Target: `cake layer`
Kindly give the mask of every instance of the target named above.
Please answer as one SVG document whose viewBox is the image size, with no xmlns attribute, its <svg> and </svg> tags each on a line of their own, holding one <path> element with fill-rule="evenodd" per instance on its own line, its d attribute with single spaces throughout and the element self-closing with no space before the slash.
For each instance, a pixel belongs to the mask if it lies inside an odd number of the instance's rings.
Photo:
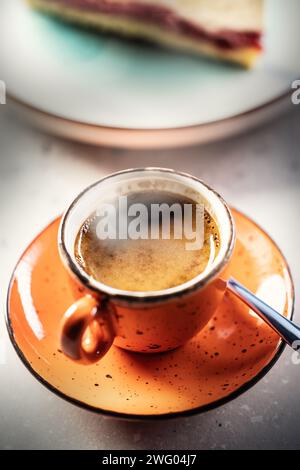
<svg viewBox="0 0 300 470">
<path fill-rule="evenodd" d="M 228 11 L 223 15 L 225 6 L 232 5 L 232 0 L 210 0 L 210 5 L 219 4 L 218 21 L 215 17 L 215 24 L 222 24 L 221 17 L 224 16 L 224 25 L 231 24 L 234 29 L 213 29 L 213 20 L 209 20 L 207 0 L 189 1 L 175 0 L 171 8 L 165 5 L 172 5 L 166 0 L 157 0 L 152 3 L 141 0 L 129 1 L 115 0 L 29 0 L 32 5 L 49 13 L 54 14 L 70 21 L 114 32 L 147 39 L 166 45 L 239 63 L 247 67 L 251 66 L 254 61 L 261 51 L 261 33 L 260 29 L 262 15 L 259 14 L 259 5 L 263 5 L 262 0 L 251 0 L 252 9 L 251 11 L 249 0 L 240 0 L 234 4 L 243 4 L 251 15 L 247 16 L 247 20 L 240 21 L 240 28 L 238 22 L 233 20 L 236 16 L 236 11 L 231 14 L 231 23 L 228 19 Z M 189 19 L 189 10 L 175 9 L 176 4 L 183 4 L 196 7 L 193 21 Z M 255 30 L 242 30 L 246 25 L 258 28 Z M 207 20 L 204 27 L 200 21 L 200 16 Z M 177 15 L 179 10 L 182 16 Z M 213 8 L 216 14 L 217 9 Z"/>
</svg>

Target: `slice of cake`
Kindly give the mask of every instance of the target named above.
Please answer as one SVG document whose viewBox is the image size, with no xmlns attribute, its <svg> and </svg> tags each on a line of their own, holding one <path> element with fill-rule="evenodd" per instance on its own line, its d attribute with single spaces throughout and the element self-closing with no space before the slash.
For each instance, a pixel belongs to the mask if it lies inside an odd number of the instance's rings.
<svg viewBox="0 0 300 470">
<path fill-rule="evenodd" d="M 245 67 L 251 67 L 262 51 L 263 11 L 264 0 L 28 0 L 32 6 L 47 13 L 55 15 L 69 21 L 95 28 L 120 34 L 149 40 L 164 45 L 194 53 L 203 54 L 207 56 L 237 63 Z"/>
</svg>

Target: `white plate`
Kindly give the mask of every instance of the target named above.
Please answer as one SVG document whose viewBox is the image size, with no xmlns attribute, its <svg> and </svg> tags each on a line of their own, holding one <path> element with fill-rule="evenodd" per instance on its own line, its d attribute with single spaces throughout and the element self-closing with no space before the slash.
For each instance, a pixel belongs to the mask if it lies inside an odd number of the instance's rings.
<svg viewBox="0 0 300 470">
<path fill-rule="evenodd" d="M 94 142 L 120 145 L 153 146 L 186 143 L 190 141 L 208 140 L 252 124 L 248 117 L 254 111 L 261 111 L 268 105 L 277 103 L 278 98 L 286 94 L 299 71 L 299 34 L 300 0 L 267 0 L 266 15 L 265 54 L 253 70 L 247 71 L 228 65 L 161 49 L 157 47 L 119 39 L 114 37 L 85 31 L 58 21 L 31 10 L 24 0 L 0 0 L 0 78 L 6 82 L 9 95 L 19 102 L 30 107 L 31 117 L 48 130 L 82 140 Z M 236 118 L 248 118 L 244 123 Z M 179 130 L 191 132 L 178 134 Z"/>
</svg>

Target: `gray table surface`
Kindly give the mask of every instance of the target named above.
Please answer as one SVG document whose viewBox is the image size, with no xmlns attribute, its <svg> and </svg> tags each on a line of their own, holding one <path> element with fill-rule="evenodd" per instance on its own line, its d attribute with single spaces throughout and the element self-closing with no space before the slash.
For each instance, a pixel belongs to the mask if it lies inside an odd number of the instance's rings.
<svg viewBox="0 0 300 470">
<path fill-rule="evenodd" d="M 91 147 L 63 141 L 43 134 L 17 121 L 8 106 L 0 106 L 0 260 L 1 305 L 4 313 L 6 291 L 11 272 L 21 252 L 42 227 L 62 211 L 80 190 L 107 173 L 135 166 L 164 166 L 186 171 L 201 177 L 221 192 L 229 203 L 250 215 L 270 233 L 282 249 L 290 264 L 296 287 L 300 285 L 299 220 L 300 186 L 300 146 L 299 109 L 294 109 L 286 115 L 245 135 L 209 145 L 185 149 L 158 151 L 124 151 Z M 286 349 L 279 361 L 263 380 L 240 397 L 220 408 L 201 415 L 167 422 L 153 423 L 128 422 L 105 418 L 78 408 L 55 396 L 36 381 L 21 363 L 9 342 L 2 314 L 0 324 L 0 448 L 5 449 L 230 449 L 277 449 L 300 448 L 300 367 L 291 363 L 291 351 Z M 299 303 L 297 299 L 295 318 L 300 323 Z"/>
</svg>

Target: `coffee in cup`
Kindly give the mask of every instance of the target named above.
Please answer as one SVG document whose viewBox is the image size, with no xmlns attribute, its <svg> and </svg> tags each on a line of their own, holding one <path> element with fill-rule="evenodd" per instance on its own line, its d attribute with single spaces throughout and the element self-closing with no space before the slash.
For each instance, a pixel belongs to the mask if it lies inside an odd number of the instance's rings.
<svg viewBox="0 0 300 470">
<path fill-rule="evenodd" d="M 223 278 L 224 272 L 232 254 L 235 240 L 235 227 L 229 208 L 219 194 L 195 177 L 172 170 L 159 168 L 129 169 L 107 176 L 84 190 L 71 204 L 62 218 L 58 240 L 59 250 L 64 264 L 70 276 L 70 283 L 75 295 L 75 301 L 63 315 L 61 328 L 59 333 L 61 350 L 70 358 L 80 364 L 90 364 L 102 358 L 113 344 L 128 351 L 153 354 L 171 350 L 186 343 L 202 329 L 212 317 L 224 295 L 227 285 Z M 169 210 L 169 220 L 165 225 L 165 218 L 150 217 L 151 237 L 147 236 L 144 222 L 149 222 L 149 207 L 161 205 L 173 207 L 174 211 Z M 124 196 L 130 208 L 136 203 L 135 209 L 140 209 L 140 218 L 137 210 L 125 212 L 125 217 L 119 217 L 123 206 L 119 204 Z M 202 230 L 198 230 L 199 213 L 203 222 Z M 108 202 L 108 215 L 102 214 Z M 185 213 L 182 209 L 186 207 L 190 209 Z M 182 230 L 185 237 L 180 237 Z"/>
<path fill-rule="evenodd" d="M 77 261 L 85 272 L 96 280 L 115 288 L 127 291 L 158 291 L 174 287 L 187 282 L 208 269 L 218 254 L 220 245 L 220 237 L 217 223 L 204 207 L 200 207 L 195 201 L 181 195 L 164 191 L 145 190 L 126 195 L 127 209 L 112 237 L 103 239 L 99 234 L 98 228 L 102 218 L 96 211 L 85 220 L 78 233 L 75 244 L 75 253 Z M 128 215 L 128 210 L 138 204 L 139 208 L 145 208 L 145 217 L 140 217 L 139 222 L 146 222 L 146 234 L 140 230 L 133 239 L 130 235 L 130 223 L 134 221 L 134 216 Z M 191 228 L 196 239 L 196 230 L 203 231 L 201 243 L 196 246 L 188 239 L 184 229 L 190 216 Z M 119 198 L 108 202 L 115 208 L 116 220 L 120 220 Z M 163 225 L 164 221 L 169 226 L 169 236 L 164 238 L 165 233 Z M 120 224 L 126 227 L 125 237 L 120 238 Z M 179 229 L 176 234 L 175 226 L 179 224 Z M 168 218 L 167 222 L 163 219 L 165 214 Z M 204 220 L 197 219 L 197 214 Z M 160 210 L 158 218 L 156 210 Z M 162 209 L 169 209 L 168 213 Z M 201 214 L 196 212 L 201 209 Z"/>
</svg>

